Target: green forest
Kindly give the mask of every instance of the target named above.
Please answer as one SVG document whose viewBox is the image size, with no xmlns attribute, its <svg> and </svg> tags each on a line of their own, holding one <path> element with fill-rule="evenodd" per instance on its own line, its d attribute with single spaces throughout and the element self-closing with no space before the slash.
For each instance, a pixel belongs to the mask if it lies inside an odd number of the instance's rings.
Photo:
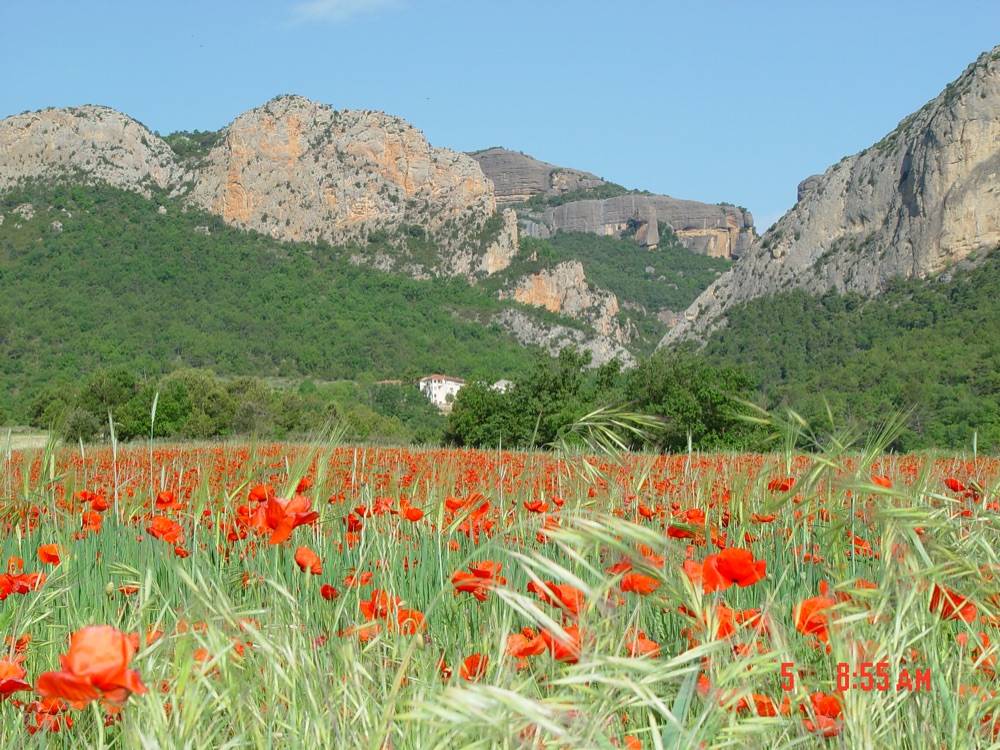
<svg viewBox="0 0 1000 750">
<path fill-rule="evenodd" d="M 898 281 L 884 294 L 871 300 L 857 295 L 828 294 L 817 298 L 800 291 L 754 301 L 730 313 L 729 324 L 711 337 L 703 353 L 710 363 L 738 367 L 752 377 L 760 402 L 770 407 L 790 406 L 813 421 L 825 421 L 828 407 L 841 423 L 872 425 L 897 412 L 908 411 L 907 427 L 895 447 L 902 450 L 929 448 L 971 448 L 975 433 L 980 450 L 1000 450 L 1000 252 L 993 252 L 973 268 L 956 270 L 929 281 Z"/>
<path fill-rule="evenodd" d="M 627 239 L 560 233 L 547 240 L 525 239 L 512 267 L 473 286 L 460 279 L 416 280 L 351 264 L 351 255 L 393 250 L 381 235 L 363 248 L 281 243 L 253 232 L 240 231 L 164 195 L 143 196 L 103 187 L 38 185 L 19 188 L 0 197 L 0 372 L 0 424 L 31 424 L 79 440 L 106 437 L 111 411 L 118 436 L 198 438 L 251 433 L 278 437 L 312 434 L 335 422 L 353 439 L 469 445 L 546 445 L 560 438 L 570 424 L 596 409 L 616 406 L 657 415 L 662 428 L 646 447 L 680 449 L 689 441 L 699 448 L 753 449 L 759 436 L 738 418 L 743 399 L 770 409 L 792 408 L 813 422 L 870 428 L 905 411 L 908 425 L 893 447 L 899 450 L 972 447 L 995 452 L 1000 444 L 1000 252 L 930 281 L 899 281 L 879 298 L 792 292 L 736 308 L 704 347 L 652 353 L 665 328 L 654 312 L 684 309 L 729 263 L 686 252 L 664 227 L 664 245 L 652 252 Z M 624 372 L 614 363 L 594 369 L 573 349 L 556 358 L 520 345 L 488 320 L 506 304 L 495 297 L 500 284 L 564 260 L 581 261 L 590 282 L 616 293 L 641 333 L 639 366 Z M 446 418 L 417 391 L 415 379 L 434 370 L 459 374 L 470 380 Z M 506 394 L 488 385 L 504 377 L 516 383 Z"/>
<path fill-rule="evenodd" d="M 397 379 L 411 380 L 440 368 L 470 377 L 515 377 L 529 366 L 534 354 L 487 321 L 502 305 L 488 291 L 454 279 L 415 280 L 359 267 L 348 261 L 353 249 L 282 243 L 258 234 L 227 227 L 222 221 L 159 195 L 152 199 L 105 187 L 49 186 L 15 190 L 0 197 L 0 208 L 9 218 L 0 229 L 0 424 L 25 423 L 32 400 L 44 390 L 74 389 L 87 376 L 106 368 L 125 368 L 140 378 L 157 377 L 182 368 L 210 368 L 221 375 L 327 381 Z M 30 202 L 35 214 L 30 220 L 12 211 Z"/>
</svg>

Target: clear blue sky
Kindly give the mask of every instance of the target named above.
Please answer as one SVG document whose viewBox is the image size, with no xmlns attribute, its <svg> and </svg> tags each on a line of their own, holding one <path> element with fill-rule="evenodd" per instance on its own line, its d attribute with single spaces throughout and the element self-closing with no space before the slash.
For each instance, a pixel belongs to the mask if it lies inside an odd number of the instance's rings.
<svg viewBox="0 0 1000 750">
<path fill-rule="evenodd" d="M 98 103 L 118 108 L 164 134 L 177 129 L 217 129 L 242 112 L 280 93 L 294 92 L 343 108 L 377 108 L 406 118 L 426 133 L 433 144 L 466 150 L 501 144 L 558 164 L 586 169 L 627 186 L 712 202 L 729 201 L 752 209 L 762 230 L 794 202 L 797 181 L 876 141 L 906 115 L 934 96 L 981 52 L 1000 42 L 1000 1 L 721 0 L 592 2 L 588 0 L 138 0 L 0 0 L 0 116 L 51 106 Z"/>
</svg>

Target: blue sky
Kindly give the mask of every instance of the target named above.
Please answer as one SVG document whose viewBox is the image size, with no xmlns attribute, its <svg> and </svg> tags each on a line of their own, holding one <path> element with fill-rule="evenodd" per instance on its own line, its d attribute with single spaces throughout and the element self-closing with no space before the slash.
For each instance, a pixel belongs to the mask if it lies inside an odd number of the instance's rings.
<svg viewBox="0 0 1000 750">
<path fill-rule="evenodd" d="M 585 169 L 627 186 L 712 202 L 727 201 L 750 207 L 761 231 L 794 202 L 797 182 L 876 141 L 906 115 L 934 96 L 981 52 L 1000 42 L 1000 3 L 994 0 L 937 2 L 692 0 L 688 2 L 556 0 L 173 0 L 164 3 L 138 0 L 0 0 L 0 116 L 46 107 L 99 102 L 126 112 L 163 134 L 178 129 L 214 129 L 277 94 L 294 92 L 343 108 L 376 108 L 404 117 L 425 132 L 433 144 L 466 150 L 501 144 L 558 164 Z"/>
</svg>

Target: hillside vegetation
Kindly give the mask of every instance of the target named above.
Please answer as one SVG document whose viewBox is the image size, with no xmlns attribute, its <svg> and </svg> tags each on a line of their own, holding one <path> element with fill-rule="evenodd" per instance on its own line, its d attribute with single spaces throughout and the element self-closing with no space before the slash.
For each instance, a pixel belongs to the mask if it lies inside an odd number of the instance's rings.
<svg viewBox="0 0 1000 750">
<path fill-rule="evenodd" d="M 896 411 L 914 409 L 896 447 L 910 450 L 929 447 L 970 447 L 976 431 L 980 449 L 1000 449 L 1000 252 L 993 252 L 974 269 L 958 270 L 932 281 L 899 281 L 884 295 L 871 300 L 857 295 L 828 294 L 817 298 L 798 291 L 752 302 L 729 313 L 729 324 L 711 337 L 705 351 L 712 362 L 744 367 L 757 382 L 762 399 L 770 405 L 790 404 L 814 420 L 825 416 L 827 402 L 836 415 L 870 425 Z"/>
<path fill-rule="evenodd" d="M 12 191 L 0 198 L 0 209 L 6 218 L 0 229 L 0 424 L 24 421 L 33 398 L 44 389 L 75 387 L 79 380 L 105 367 L 123 367 L 138 375 L 157 375 L 184 367 L 213 368 L 218 374 L 331 380 L 350 379 L 413 378 L 439 369 L 482 378 L 517 377 L 534 355 L 497 328 L 484 324 L 503 305 L 487 292 L 459 280 L 437 279 L 422 281 L 354 266 L 348 258 L 357 249 L 287 243 L 228 227 L 218 219 L 161 196 L 152 199 L 106 187 L 35 186 Z"/>
</svg>

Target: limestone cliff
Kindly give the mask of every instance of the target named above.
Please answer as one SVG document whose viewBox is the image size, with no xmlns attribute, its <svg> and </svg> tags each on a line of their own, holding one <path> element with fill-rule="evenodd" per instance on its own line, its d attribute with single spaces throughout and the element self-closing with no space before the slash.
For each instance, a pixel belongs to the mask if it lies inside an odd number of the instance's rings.
<svg viewBox="0 0 1000 750">
<path fill-rule="evenodd" d="M 545 209 L 540 222 L 551 231 L 574 231 L 619 236 L 631 228 L 637 231 L 639 242 L 654 247 L 660 238 L 653 240 L 645 234 L 650 226 L 654 226 L 661 222 L 668 224 L 683 246 L 697 253 L 714 257 L 731 258 L 740 257 L 749 247 L 754 237 L 753 217 L 750 213 L 734 206 L 707 204 L 665 196 L 631 193 L 611 198 L 575 201 Z"/>
<path fill-rule="evenodd" d="M 931 277 L 954 263 L 982 256 L 1000 245 L 1000 45 L 980 58 L 936 98 L 907 118 L 879 143 L 834 165 L 822 175 L 808 178 L 799 185 L 799 201 L 725 274 L 714 283 L 686 310 L 685 319 L 664 338 L 663 345 L 686 338 L 700 338 L 724 323 L 727 310 L 745 301 L 798 287 L 817 294 L 831 290 L 876 295 L 895 277 Z"/>
<path fill-rule="evenodd" d="M 191 198 L 232 224 L 260 231 L 282 240 L 342 242 L 367 237 L 371 231 L 397 228 L 405 224 L 422 226 L 441 246 L 458 247 L 465 238 L 479 230 L 496 209 L 493 188 L 471 157 L 450 150 L 431 147 L 422 133 L 401 119 L 370 111 L 339 111 L 298 96 L 282 96 L 240 116 L 228 126 L 219 144 L 213 148 L 196 176 Z"/>
<path fill-rule="evenodd" d="M 576 261 L 564 262 L 519 279 L 512 290 L 500 292 L 501 299 L 511 298 L 524 304 L 544 308 L 550 312 L 564 315 L 587 323 L 600 335 L 620 344 L 627 343 L 635 333 L 630 328 L 622 325 L 617 316 L 620 309 L 616 295 L 608 291 L 593 288 L 587 281 L 582 264 Z"/>
<path fill-rule="evenodd" d="M 180 183 L 182 173 L 169 146 L 137 121 L 107 107 L 89 105 L 62 109 L 51 108 L 0 119 L 0 190 L 7 189 L 23 180 L 71 177 L 87 182 L 104 182 L 124 189 L 148 193 L 149 187 L 168 188 Z"/>
<path fill-rule="evenodd" d="M 480 164 L 483 171 L 494 184 L 498 203 L 517 203 L 525 201 L 536 195 L 558 196 L 568 192 L 593 188 L 607 184 L 604 180 L 590 173 L 559 167 L 533 158 L 525 154 L 498 147 L 494 147 L 469 154 Z"/>
<path fill-rule="evenodd" d="M 755 235 L 752 215 L 743 209 L 728 205 L 714 205 L 624 189 L 587 172 L 555 166 L 522 153 L 495 147 L 471 154 L 479 163 L 487 177 L 494 182 L 498 203 L 518 204 L 523 234 L 530 236 L 545 237 L 558 230 L 620 236 L 627 232 L 634 233 L 639 243 L 654 249 L 660 241 L 658 227 L 660 221 L 668 224 L 682 245 L 695 252 L 714 257 L 736 258 L 748 249 Z M 521 205 L 535 196 L 552 199 L 581 191 L 601 192 L 605 196 L 610 191 L 622 193 L 611 197 L 573 200 L 545 208 Z"/>
<path fill-rule="evenodd" d="M 522 344 L 539 346 L 553 355 L 569 345 L 591 354 L 591 367 L 598 367 L 616 358 L 623 367 L 633 367 L 636 363 L 635 358 L 624 346 L 606 336 L 590 334 L 582 330 L 559 324 L 543 323 L 516 309 L 507 309 L 493 317 L 492 321 L 509 332 Z"/>
</svg>

